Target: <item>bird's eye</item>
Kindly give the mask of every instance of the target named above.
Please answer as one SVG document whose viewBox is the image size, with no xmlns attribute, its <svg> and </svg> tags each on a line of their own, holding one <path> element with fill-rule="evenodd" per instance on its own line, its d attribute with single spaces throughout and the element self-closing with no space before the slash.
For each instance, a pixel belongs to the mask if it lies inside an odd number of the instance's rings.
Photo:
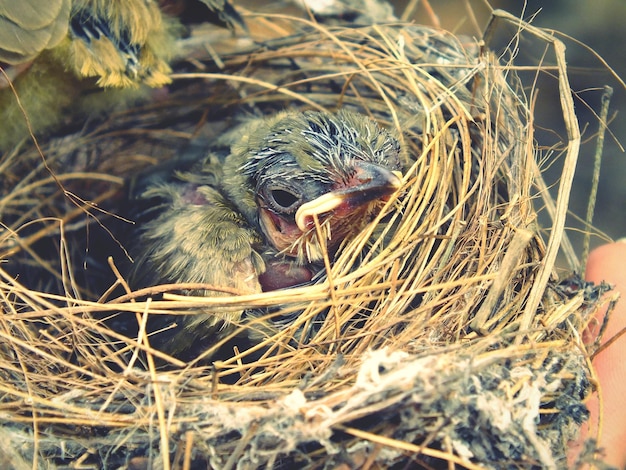
<svg viewBox="0 0 626 470">
<path fill-rule="evenodd" d="M 300 201 L 300 197 L 286 190 L 282 189 L 275 189 L 270 191 L 271 198 L 278 208 L 285 210 L 293 209 L 291 208 Z"/>
</svg>

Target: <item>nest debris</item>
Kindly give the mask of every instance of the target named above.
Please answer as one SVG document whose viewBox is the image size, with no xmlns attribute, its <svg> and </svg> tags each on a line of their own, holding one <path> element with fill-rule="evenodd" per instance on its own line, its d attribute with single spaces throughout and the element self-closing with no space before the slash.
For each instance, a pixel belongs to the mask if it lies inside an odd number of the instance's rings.
<svg viewBox="0 0 626 470">
<path fill-rule="evenodd" d="M 531 106 L 511 67 L 493 53 L 441 30 L 412 24 L 328 28 L 293 16 L 253 17 L 294 33 L 221 56 L 221 70 L 206 58 L 203 72 L 177 73 L 168 98 L 94 122 L 74 133 L 40 142 L 40 150 L 27 144 L 1 157 L 4 178 L 0 210 L 5 230 L 0 236 L 2 314 L 0 360 L 4 443 L 0 456 L 20 469 L 20 462 L 35 461 L 37 468 L 93 466 L 89 468 L 375 468 L 456 465 L 467 468 L 557 468 L 566 466 L 567 445 L 588 415 L 584 403 L 593 386 L 588 351 L 579 337 L 599 306 L 603 288 L 577 283 L 578 289 L 561 290 L 553 262 L 559 247 L 567 250 L 560 214 L 566 209 L 568 177 L 577 152 L 577 129 L 574 125 L 566 148 L 562 192 L 555 204 L 541 185 L 541 170 L 534 156 Z M 126 283 L 116 267 L 124 264 L 124 220 L 114 217 L 123 202 L 125 180 L 146 167 L 172 159 L 179 149 L 198 138 L 220 134 L 237 113 L 267 114 L 288 107 L 324 109 L 352 108 L 398 130 L 406 146 L 404 189 L 365 233 L 340 250 L 324 283 L 252 296 L 189 298 L 156 289 L 116 294 Z M 147 315 L 186 315 L 192 308 L 217 306 L 266 310 L 270 315 L 298 313 L 296 320 L 248 349 L 234 348 L 229 356 L 210 363 L 202 360 L 265 318 L 242 321 L 236 332 L 201 351 L 193 361 L 180 361 L 152 347 L 146 334 L 129 337 L 110 327 L 110 317 L 143 324 Z M 537 207 L 555 207 L 553 227 L 541 231 L 537 225 Z M 313 337 L 299 345 L 296 332 L 309 322 L 320 322 Z M 576 120 L 565 99 L 566 121 Z"/>
</svg>

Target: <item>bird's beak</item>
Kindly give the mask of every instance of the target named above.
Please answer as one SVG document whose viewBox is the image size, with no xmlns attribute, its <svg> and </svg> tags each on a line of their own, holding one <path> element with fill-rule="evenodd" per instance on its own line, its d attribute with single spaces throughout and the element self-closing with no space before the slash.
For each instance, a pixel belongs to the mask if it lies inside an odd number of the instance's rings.
<svg viewBox="0 0 626 470">
<path fill-rule="evenodd" d="M 295 219 L 298 228 L 303 232 L 308 231 L 311 227 L 313 216 L 319 216 L 327 212 L 340 210 L 348 213 L 373 201 L 385 201 L 402 186 L 402 174 L 398 171 L 393 171 L 379 165 L 367 162 L 356 162 L 355 167 L 355 174 L 345 185 L 337 189 L 301 205 L 296 212 Z"/>
</svg>

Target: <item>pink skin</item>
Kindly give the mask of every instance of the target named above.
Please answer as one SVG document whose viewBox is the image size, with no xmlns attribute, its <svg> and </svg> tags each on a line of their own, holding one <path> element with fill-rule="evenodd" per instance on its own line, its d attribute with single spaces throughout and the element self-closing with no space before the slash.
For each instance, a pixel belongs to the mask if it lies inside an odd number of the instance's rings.
<svg viewBox="0 0 626 470">
<path fill-rule="evenodd" d="M 604 450 L 603 461 L 620 469 L 626 469 L 626 334 L 620 337 L 594 358 L 593 363 L 600 385 L 600 391 L 592 396 L 587 403 L 591 416 L 587 426 L 583 427 L 581 439 L 571 446 L 572 459 L 577 454 L 585 437 L 597 437 L 599 416 L 602 411 L 602 427 L 598 445 Z M 602 246 L 591 252 L 587 264 L 586 279 L 595 283 L 605 281 L 614 286 L 614 290 L 609 292 L 608 296 L 618 292 L 622 294 L 611 314 L 607 328 L 602 340 L 603 345 L 626 327 L 626 242 L 617 242 Z M 590 325 L 589 340 L 593 340 L 606 313 L 605 308 L 597 314 L 595 324 Z M 600 395 L 602 399 L 603 411 L 599 409 Z"/>
<path fill-rule="evenodd" d="M 276 260 L 266 261 L 266 271 L 259 276 L 259 281 L 264 292 L 287 288 L 305 284 L 311 281 L 313 274 L 312 270 L 304 266 L 298 266 L 295 262 Z"/>
<path fill-rule="evenodd" d="M 15 65 L 10 65 L 0 62 L 0 67 L 3 71 L 0 71 L 0 89 L 9 87 L 9 83 L 13 83 L 17 77 L 26 71 L 32 65 L 32 61 L 24 63 Z"/>
</svg>

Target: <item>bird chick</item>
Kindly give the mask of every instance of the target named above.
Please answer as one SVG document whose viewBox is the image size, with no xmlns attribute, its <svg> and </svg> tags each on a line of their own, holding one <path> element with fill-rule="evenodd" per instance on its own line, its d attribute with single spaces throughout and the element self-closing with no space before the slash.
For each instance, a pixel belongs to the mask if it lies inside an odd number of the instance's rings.
<svg viewBox="0 0 626 470">
<path fill-rule="evenodd" d="M 193 20 L 197 22 L 212 21 L 225 26 L 243 25 L 243 21 L 234 8 L 225 0 L 0 0 L 0 119 L 4 124 L 0 137 L 0 153 L 10 149 L 33 131 L 37 139 L 61 126 L 103 113 L 123 109 L 151 96 L 149 87 L 160 87 L 171 82 L 169 61 L 177 51 L 177 39 L 183 31 L 182 23 Z"/>
<path fill-rule="evenodd" d="M 257 226 L 270 245 L 283 255 L 293 257 L 299 265 L 320 262 L 323 255 L 322 244 L 332 254 L 343 240 L 359 232 L 400 184 L 399 173 L 400 144 L 396 138 L 365 116 L 342 110 L 337 115 L 316 112 L 284 113 L 268 119 L 254 122 L 245 137 L 233 145 L 231 154 L 224 163 L 224 191 L 251 224 Z M 319 240 L 313 217 L 317 216 L 326 240 Z"/>
<path fill-rule="evenodd" d="M 175 7 L 170 4 L 175 0 L 26 0 L 18 2 L 11 0 L 0 0 L 0 62 L 15 65 L 31 61 L 44 50 L 54 48 L 59 49 L 56 58 L 80 77 L 97 77 L 98 85 L 105 87 L 131 87 L 142 83 L 154 87 L 159 87 L 170 82 L 168 61 L 173 52 L 174 25 L 162 11 L 173 11 L 183 16 L 192 7 L 197 18 L 209 18 L 212 13 L 217 14 L 221 24 L 232 27 L 236 24 L 244 25 L 242 19 L 227 0 L 177 0 Z"/>
<path fill-rule="evenodd" d="M 332 256 L 343 242 L 358 234 L 400 186 L 400 144 L 395 136 L 364 115 L 343 110 L 335 114 L 323 112 L 284 112 L 266 119 L 254 120 L 229 133 L 226 139 L 231 145 L 228 155 L 222 160 L 214 154 L 192 172 L 178 175 L 178 183 L 159 183 L 151 185 L 142 195 L 143 200 L 159 201 L 159 214 L 141 227 L 138 246 L 141 253 L 136 262 L 136 279 L 143 279 L 139 284 L 198 282 L 229 289 L 243 294 L 288 287 L 309 281 L 322 268 L 324 252 Z M 178 328 L 165 345 L 166 350 L 176 353 L 195 340 L 210 337 L 225 323 L 239 319 L 242 312 L 220 311 L 182 317 Z M 205 295 L 221 295 L 208 290 L 199 293 Z"/>
</svg>

